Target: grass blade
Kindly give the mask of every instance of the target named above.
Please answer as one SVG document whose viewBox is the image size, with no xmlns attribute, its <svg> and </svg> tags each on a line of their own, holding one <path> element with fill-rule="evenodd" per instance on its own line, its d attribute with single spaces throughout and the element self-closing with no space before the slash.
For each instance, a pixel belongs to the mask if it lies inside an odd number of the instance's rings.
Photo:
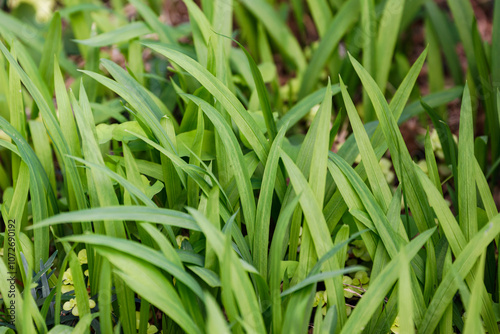
<svg viewBox="0 0 500 334">
<path fill-rule="evenodd" d="M 369 290 L 365 293 L 342 329 L 341 334 L 352 333 L 361 333 L 363 329 L 378 306 L 394 284 L 398 277 L 397 273 L 400 269 L 401 263 L 404 259 L 400 252 L 383 270 L 377 278 L 372 282 Z M 432 228 L 422 233 L 408 244 L 405 248 L 406 259 L 411 259 L 416 255 L 419 250 L 431 236 L 435 232 L 436 228 Z"/>
<path fill-rule="evenodd" d="M 270 157 L 267 162 L 265 168 L 259 198 L 256 211 L 255 230 L 253 249 L 253 254 L 254 264 L 263 277 L 267 279 L 268 259 L 268 254 L 267 254 L 269 239 L 269 228 L 270 224 L 272 200 L 277 173 L 279 160 L 279 151 L 286 132 L 286 126 L 280 130 L 280 131 L 273 144 L 270 151 Z"/>
<path fill-rule="evenodd" d="M 477 223 L 477 214 L 476 185 L 475 178 L 466 176 L 474 174 L 474 164 L 475 160 L 474 151 L 473 126 L 472 109 L 469 89 L 467 85 L 465 87 L 460 116 L 460 137 L 458 147 L 458 173 L 457 177 L 458 183 L 459 219 L 459 223 L 466 240 L 470 240 L 477 232 L 478 228 Z"/>
<path fill-rule="evenodd" d="M 376 76 L 376 81 L 378 86 L 382 92 L 385 92 L 391 66 L 393 56 L 401 22 L 406 1 L 396 0 L 388 0 L 385 4 L 381 20 L 379 26 L 378 36 L 376 46 L 376 63 L 377 67 Z"/>
</svg>

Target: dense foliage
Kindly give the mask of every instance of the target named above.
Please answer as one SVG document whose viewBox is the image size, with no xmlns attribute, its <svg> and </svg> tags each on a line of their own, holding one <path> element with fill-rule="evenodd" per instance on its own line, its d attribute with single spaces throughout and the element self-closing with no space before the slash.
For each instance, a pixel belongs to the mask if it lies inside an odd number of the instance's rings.
<svg viewBox="0 0 500 334">
<path fill-rule="evenodd" d="M 231 333 L 482 333 L 497 333 L 500 318 L 498 249 L 500 222 L 497 204 L 500 157 L 500 2 L 409 0 L 182 0 L 112 0 L 104 2 L 86 0 L 5 1 L 0 18 L 0 174 L 3 259 L 0 263 L 1 333 Z M 480 32 L 476 18 L 478 11 L 488 28 Z"/>
</svg>

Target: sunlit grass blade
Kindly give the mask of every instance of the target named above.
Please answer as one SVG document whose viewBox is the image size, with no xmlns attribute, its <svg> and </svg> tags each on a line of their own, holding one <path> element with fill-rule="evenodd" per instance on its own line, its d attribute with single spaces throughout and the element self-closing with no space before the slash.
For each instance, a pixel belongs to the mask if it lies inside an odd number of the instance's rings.
<svg viewBox="0 0 500 334">
<path fill-rule="evenodd" d="M 56 59 L 54 66 L 54 78 L 55 94 L 58 108 L 59 122 L 62 133 L 68 145 L 68 153 L 74 156 L 81 156 L 81 151 L 77 129 L 68 94 L 65 86 L 60 68 Z M 69 200 L 69 204 L 71 208 L 77 208 L 82 209 L 87 206 L 87 202 L 83 195 L 83 191 L 79 176 L 76 180 L 71 176 L 71 180 L 65 179 Z"/>
<path fill-rule="evenodd" d="M 154 268 L 153 265 L 144 262 L 129 255 L 116 251 L 105 246 L 96 246 L 98 253 L 107 258 L 113 265 L 117 269 L 116 274 L 123 279 L 124 282 L 144 298 L 164 312 L 177 322 L 187 333 L 201 333 L 201 331 L 186 312 L 178 295 L 171 283 L 167 280 L 159 270 Z M 148 277 L 148 284 L 143 284 L 144 277 Z"/>
<path fill-rule="evenodd" d="M 231 36 L 233 27 L 233 7 L 234 5 L 233 0 L 215 0 L 213 7 L 213 14 L 211 23 L 215 32 L 227 36 Z M 226 39 L 221 41 L 223 45 L 223 51 L 226 56 L 230 54 L 231 46 L 231 41 Z M 209 16 L 206 17 L 210 18 Z"/>
<path fill-rule="evenodd" d="M 185 284 L 195 292 L 199 298 L 203 300 L 204 294 L 201 288 L 192 276 L 188 275 L 183 267 L 167 259 L 153 249 L 139 243 L 123 239 L 115 238 L 107 236 L 93 234 L 89 235 L 70 236 L 61 240 L 64 240 L 74 242 L 82 242 L 98 246 L 104 246 L 121 252 L 125 254 L 128 253 L 145 262 L 148 262 L 153 265 L 168 272 L 177 278 L 181 282 Z"/>
<path fill-rule="evenodd" d="M 202 10 L 195 4 L 193 0 L 186 0 L 185 3 L 188 9 L 189 14 L 192 27 L 193 35 L 193 42 L 196 52 L 198 62 L 206 68 L 209 61 L 209 44 L 214 42 L 214 37 L 212 25 L 210 23 L 208 18 L 204 14 Z"/>
<path fill-rule="evenodd" d="M 48 218 L 41 222 L 40 227 L 49 226 L 55 224 L 61 224 L 71 222 L 94 221 L 111 221 L 120 220 L 143 221 L 179 227 L 197 231 L 200 231 L 190 216 L 184 213 L 174 210 L 159 208 L 150 208 L 142 206 L 109 206 L 104 208 L 95 208 L 64 213 Z M 38 226 L 33 226 L 33 228 L 38 228 Z"/>
<path fill-rule="evenodd" d="M 72 92 L 70 96 L 80 134 L 87 139 L 82 142 L 82 153 L 87 161 L 100 165 L 104 165 L 104 161 L 98 146 L 92 111 L 83 84 L 80 88 L 79 101 L 77 101 Z M 87 173 L 87 177 L 91 194 L 91 201 L 101 207 L 114 206 L 119 203 L 110 178 L 102 171 L 91 168 Z M 117 296 L 120 307 L 120 317 L 122 321 L 124 330 L 127 333 L 132 332 L 134 327 L 135 313 L 133 302 L 133 293 L 124 284 L 120 278 L 115 276 L 115 286 L 117 290 Z M 126 232 L 123 222 L 119 221 L 104 221 L 104 232 L 109 235 L 121 238 L 126 238 Z M 102 229 L 97 233 L 103 233 Z"/>
<path fill-rule="evenodd" d="M 195 136 L 193 140 L 193 150 L 188 161 L 192 164 L 196 166 L 200 166 L 200 161 L 197 157 L 202 157 L 202 148 L 204 140 L 205 131 L 204 114 L 198 106 L 197 124 L 197 128 Z M 188 190 L 187 200 L 188 206 L 193 207 L 197 207 L 199 200 L 199 188 L 193 180 L 189 178 L 187 181 L 187 192 Z"/>
<path fill-rule="evenodd" d="M 317 120 L 317 128 L 313 126 L 313 128 L 309 131 L 315 136 L 314 141 L 315 145 L 312 151 L 311 160 L 315 163 L 310 165 L 309 178 L 309 183 L 318 203 L 321 209 L 323 206 L 324 196 L 326 184 L 327 166 L 329 147 L 329 129 L 332 116 L 332 107 L 331 88 L 330 80 L 328 80 L 327 91 L 326 89 L 325 97 L 316 116 Z"/>
<path fill-rule="evenodd" d="M 102 331 L 112 331 L 113 325 L 112 321 L 111 306 L 111 298 L 112 280 L 111 267 L 109 262 L 107 259 L 103 259 L 101 263 L 101 271 L 99 274 L 98 301 L 100 313 L 99 317 L 100 325 Z"/>
</svg>

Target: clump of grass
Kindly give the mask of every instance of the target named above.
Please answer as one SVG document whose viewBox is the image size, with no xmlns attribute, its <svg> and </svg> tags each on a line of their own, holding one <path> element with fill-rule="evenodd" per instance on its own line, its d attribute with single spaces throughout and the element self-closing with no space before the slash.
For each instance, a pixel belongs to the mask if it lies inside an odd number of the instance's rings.
<svg viewBox="0 0 500 334">
<path fill-rule="evenodd" d="M 279 8 L 275 1 L 258 0 L 185 2 L 190 21 L 174 26 L 160 22 L 161 0 L 115 0 L 108 4 L 66 1 L 47 23 L 25 23 L 20 17 L 43 17 L 23 5 L 0 13 L 0 182 L 2 193 L 3 259 L 0 263 L 0 291 L 2 298 L 1 332 L 38 333 L 77 332 L 116 333 L 287 333 L 432 332 L 498 333 L 497 316 L 499 289 L 497 252 L 500 220 L 492 191 L 498 179 L 500 95 L 493 90 L 499 73 L 499 29 L 495 29 L 490 46 L 481 39 L 469 1 L 448 1 L 450 9 L 458 24 L 443 20 L 446 13 L 432 2 L 349 0 L 290 1 Z M 408 148 L 398 125 L 419 114 L 429 116 L 434 131 L 427 130 L 422 146 L 426 157 L 417 159 Z M 405 44 L 398 33 L 423 16 L 428 46 L 413 64 L 401 54 Z M 458 143 L 447 121 L 447 103 L 461 97 Z M 430 94 L 421 98 L 416 82 L 427 61 Z M 469 63 L 467 82 L 454 49 L 460 39 Z M 475 136 L 474 119 L 484 110 L 487 123 L 485 136 Z M 308 46 L 305 16 L 310 16 L 320 40 Z M 294 14 L 298 32 L 294 34 L 282 16 L 288 11 Z M 500 6 L 495 2 L 493 27 L 500 25 Z M 456 86 L 444 91 L 445 76 L 452 78 Z M 133 21 L 126 14 L 133 7 Z"/>
</svg>

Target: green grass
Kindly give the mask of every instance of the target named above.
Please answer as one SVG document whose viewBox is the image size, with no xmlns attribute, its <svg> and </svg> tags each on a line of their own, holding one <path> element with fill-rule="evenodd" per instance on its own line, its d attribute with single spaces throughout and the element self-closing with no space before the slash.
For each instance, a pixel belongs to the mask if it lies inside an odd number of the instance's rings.
<svg viewBox="0 0 500 334">
<path fill-rule="evenodd" d="M 447 8 L 431 1 L 325 0 L 290 1 L 242 0 L 184 1 L 190 21 L 175 25 L 165 24 L 162 0 L 64 1 L 49 16 L 27 3 L 0 10 L 0 175 L 3 259 L 0 263 L 0 333 L 245 333 L 498 333 L 500 284 L 497 254 L 500 231 L 500 217 L 497 206 L 500 157 L 500 61 L 500 2 L 488 6 L 493 13 L 491 41 L 482 39 L 470 1 L 450 0 Z M 416 60 L 410 58 L 412 25 L 421 26 L 427 46 Z M 412 144 L 400 125 L 413 117 L 420 132 Z M 461 99 L 459 124 L 454 124 L 450 102 Z M 456 47 L 462 44 L 468 66 L 465 74 Z M 320 39 L 312 42 L 312 28 Z M 16 318 L 8 315 L 13 304 Z M 13 269 L 17 281 L 9 281 Z"/>
</svg>

